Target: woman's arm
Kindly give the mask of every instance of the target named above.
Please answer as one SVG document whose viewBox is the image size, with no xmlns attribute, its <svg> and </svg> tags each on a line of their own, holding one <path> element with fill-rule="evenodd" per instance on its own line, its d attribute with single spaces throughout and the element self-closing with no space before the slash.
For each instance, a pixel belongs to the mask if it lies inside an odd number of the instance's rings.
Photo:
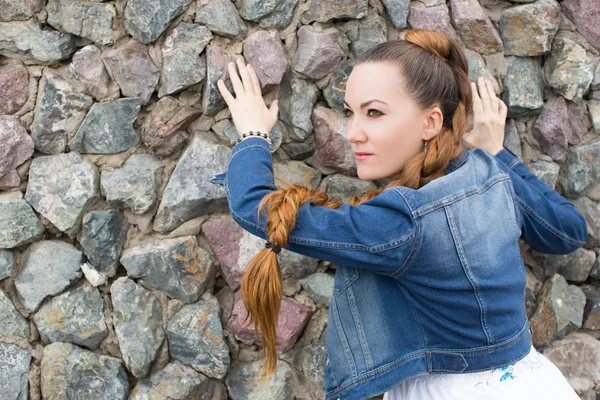
<svg viewBox="0 0 600 400">
<path fill-rule="evenodd" d="M 522 219 L 522 239 L 536 251 L 553 254 L 566 254 L 574 251 L 585 243 L 588 234 L 586 221 L 573 204 L 565 199 L 530 172 L 524 164 L 515 156 L 503 147 L 504 135 L 504 128 L 506 117 L 506 105 L 494 93 L 490 82 L 486 82 L 480 77 L 478 91 L 476 85 L 472 82 L 473 98 L 474 128 L 465 138 L 465 143 L 471 148 L 481 148 L 496 156 L 498 164 L 511 178 L 515 193 L 515 197 Z"/>
</svg>

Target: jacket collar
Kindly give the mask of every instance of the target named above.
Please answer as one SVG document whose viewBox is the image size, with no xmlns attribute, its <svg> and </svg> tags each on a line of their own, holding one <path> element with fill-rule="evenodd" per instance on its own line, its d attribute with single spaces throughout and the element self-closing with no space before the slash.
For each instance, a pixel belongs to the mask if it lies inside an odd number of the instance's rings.
<svg viewBox="0 0 600 400">
<path fill-rule="evenodd" d="M 464 144 L 462 146 L 461 153 L 455 158 L 451 160 L 445 171 L 445 175 L 449 174 L 457 169 L 463 165 L 466 161 L 468 157 L 468 150 Z"/>
</svg>

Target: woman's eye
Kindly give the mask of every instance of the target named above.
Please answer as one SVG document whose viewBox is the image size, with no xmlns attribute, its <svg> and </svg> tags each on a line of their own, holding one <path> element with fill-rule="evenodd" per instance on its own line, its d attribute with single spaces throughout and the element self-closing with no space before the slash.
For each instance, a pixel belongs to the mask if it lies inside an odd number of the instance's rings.
<svg viewBox="0 0 600 400">
<path fill-rule="evenodd" d="M 344 117 L 348 118 L 351 115 L 352 111 L 348 109 L 344 109 L 343 112 Z"/>
<path fill-rule="evenodd" d="M 368 115 L 371 116 L 376 116 L 383 115 L 382 113 L 377 110 L 373 109 L 369 109 L 368 112 Z M 372 111 L 376 113 L 375 115 L 371 114 L 369 114 Z"/>
</svg>

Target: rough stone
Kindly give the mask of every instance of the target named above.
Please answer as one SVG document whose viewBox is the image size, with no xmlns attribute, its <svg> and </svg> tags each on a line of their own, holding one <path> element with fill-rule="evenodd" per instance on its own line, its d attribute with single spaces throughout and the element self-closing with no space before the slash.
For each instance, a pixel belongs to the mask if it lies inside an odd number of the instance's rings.
<svg viewBox="0 0 600 400">
<path fill-rule="evenodd" d="M 371 182 L 362 180 L 355 177 L 351 177 L 340 174 L 333 174 L 327 176 L 322 182 L 318 190 L 325 192 L 330 199 L 343 203 L 350 203 L 351 199 L 355 196 L 359 198 L 370 190 L 374 190 L 377 189 L 376 185 Z"/>
<path fill-rule="evenodd" d="M 311 275 L 301 281 L 302 286 L 307 292 L 310 297 L 317 303 L 323 305 L 328 306 L 333 292 L 334 277 L 328 273 L 318 272 Z"/>
<path fill-rule="evenodd" d="M 258 22 L 260 27 L 264 29 L 284 29 L 291 23 L 294 9 L 299 1 L 297 0 L 243 0 L 242 5 L 239 11 L 242 18 L 251 21 Z"/>
<path fill-rule="evenodd" d="M 284 72 L 287 68 L 288 64 L 280 38 L 276 31 L 257 31 L 246 38 L 243 48 L 244 56 L 247 62 L 252 65 L 260 82 L 262 93 L 266 93 L 271 91 L 279 86 L 282 80 Z"/>
<path fill-rule="evenodd" d="M 248 363 L 240 363 L 228 374 L 225 381 L 230 394 L 234 400 L 249 399 L 290 400 L 294 399 L 292 388 L 292 384 L 294 372 L 286 362 L 281 360 L 277 360 L 277 367 L 269 381 L 263 384 L 259 385 L 248 384 L 259 377 L 259 373 L 264 363 L 264 360 L 259 360 Z"/>
<path fill-rule="evenodd" d="M 229 0 L 204 0 L 197 3 L 195 22 L 204 25 L 214 33 L 226 37 L 231 38 L 244 39 L 247 33 L 247 29 L 244 22 L 241 18 L 235 5 Z"/>
<path fill-rule="evenodd" d="M 296 71 L 315 80 L 322 78 L 336 70 L 344 56 L 344 52 L 337 43 L 332 38 L 329 30 L 320 31 L 305 25 L 298 29 L 298 46 L 292 60 L 292 68 Z"/>
<path fill-rule="evenodd" d="M 138 246 L 124 250 L 120 261 L 127 271 L 129 278 L 141 279 L 152 287 L 165 293 L 170 297 L 186 303 L 192 303 L 197 301 L 202 293 L 213 283 L 217 269 L 206 250 L 200 247 L 195 236 L 186 236 L 172 239 L 153 240 Z"/>
<path fill-rule="evenodd" d="M 279 102 L 280 120 L 289 126 L 288 133 L 295 141 L 302 141 L 313 131 L 313 125 L 311 119 L 312 108 L 319 95 L 319 91 L 315 84 L 295 77 L 292 72 L 289 71 L 284 74 L 279 93 Z"/>
<path fill-rule="evenodd" d="M 73 55 L 71 64 L 69 66 L 69 71 L 85 86 L 87 90 L 96 100 L 100 100 L 104 98 L 109 94 L 111 80 L 102 60 L 101 51 L 96 45 L 87 45 L 79 50 Z"/>
<path fill-rule="evenodd" d="M 229 92 L 234 94 L 234 92 L 228 70 L 228 63 L 235 60 L 233 57 L 225 53 L 221 48 L 212 45 L 208 45 L 206 51 L 206 84 L 205 82 L 202 98 L 202 113 L 208 116 L 213 116 L 226 107 L 226 103 L 219 90 L 217 84 L 218 80 L 222 79 Z"/>
<path fill-rule="evenodd" d="M 31 350 L 27 349 L 23 349 L 15 345 L 0 342 L 0 381 L 3 383 L 0 386 L 0 398 L 6 399 L 25 400 L 29 398 L 28 382 L 31 361 L 32 357 Z"/>
<path fill-rule="evenodd" d="M 29 75 L 26 68 L 20 64 L 8 64 L 0 67 L 0 115 L 9 114 L 13 114 L 21 109 L 27 101 L 29 97 L 28 86 L 29 88 Z"/>
<path fill-rule="evenodd" d="M 154 230 L 162 233 L 171 231 L 187 221 L 201 216 L 216 212 L 224 212 L 228 211 L 226 192 L 224 186 L 212 184 L 209 179 L 213 174 L 222 173 L 226 166 L 232 151 L 224 145 L 214 144 L 203 138 L 200 134 L 196 134 L 192 139 L 189 145 L 181 156 L 177 165 L 174 170 L 164 191 L 161 203 L 154 221 Z"/>
<path fill-rule="evenodd" d="M 557 38 L 553 41 L 552 50 L 549 58 L 545 62 L 544 67 L 544 71 L 546 82 L 565 98 L 572 101 L 581 100 L 588 89 L 593 79 L 594 65 L 592 61 L 587 55 L 585 49 L 572 40 L 567 38 Z"/>
<path fill-rule="evenodd" d="M 45 70 L 41 80 L 33 123 L 31 129 L 31 135 L 35 144 L 35 149 L 46 154 L 56 154 L 64 152 L 68 141 L 73 137 L 93 102 L 92 97 L 80 92 L 60 76 L 49 70 Z"/>
<path fill-rule="evenodd" d="M 584 292 L 586 296 L 586 304 L 584 310 L 583 323 L 582 328 L 586 329 L 595 330 L 600 330 L 600 291 L 596 288 L 590 285 L 586 285 L 581 287 Z"/>
<path fill-rule="evenodd" d="M 347 80 L 354 66 L 354 60 L 349 59 L 342 62 L 332 76 L 328 85 L 323 91 L 323 95 L 328 103 L 329 107 L 340 110 L 344 110 L 344 99 Z"/>
<path fill-rule="evenodd" d="M 395 29 L 401 29 L 407 27 L 407 19 L 409 12 L 409 6 L 410 0 L 382 0 L 385 9 L 388 17 Z"/>
<path fill-rule="evenodd" d="M 143 105 L 147 104 L 159 81 L 160 72 L 149 56 L 148 48 L 135 40 L 131 40 L 120 47 L 111 49 L 103 52 L 102 58 L 112 79 L 118 84 L 124 97 L 139 97 Z M 129 1 L 127 7 L 131 5 L 135 1 Z"/>
<path fill-rule="evenodd" d="M 128 392 L 128 379 L 120 360 L 114 357 L 96 354 L 69 343 L 57 342 L 44 347 L 41 365 L 41 393 L 43 399 L 76 399 L 103 400 L 126 400 Z"/>
<path fill-rule="evenodd" d="M 504 54 L 517 56 L 528 57 L 543 55 L 549 52 L 551 48 L 552 41 L 558 30 L 560 22 L 560 6 L 556 1 L 550 0 L 541 0 L 531 4 L 520 5 L 506 9 L 498 22 L 504 47 Z"/>
<path fill-rule="evenodd" d="M 16 199 L 11 201 L 3 202 L 0 208 L 0 248 L 12 248 L 35 241 L 41 238 L 45 230 L 29 203 L 22 199 Z"/>
<path fill-rule="evenodd" d="M 34 147 L 33 141 L 25 129 L 21 124 L 17 117 L 6 115 L 0 115 L 0 142 L 2 145 L 0 148 L 0 189 L 6 189 L 19 186 L 20 180 L 16 171 L 17 167 L 26 161 L 33 155 Z M 17 179 L 11 183 L 9 177 L 16 175 Z"/>
<path fill-rule="evenodd" d="M 156 204 L 158 197 L 158 189 L 162 183 L 162 176 L 164 168 L 163 164 L 151 155 L 143 154 L 134 154 L 128 158 L 126 162 L 119 168 L 113 171 L 102 171 L 100 182 L 102 194 L 106 199 L 109 204 L 121 207 L 129 207 L 134 214 L 142 214 L 149 210 Z"/>
<path fill-rule="evenodd" d="M 57 30 L 70 33 L 75 35 L 86 38 L 100 45 L 113 45 L 117 34 L 112 31 L 113 20 L 116 16 L 116 12 L 115 7 L 111 4 L 101 4 L 90 2 L 67 0 L 49 0 L 45 7 L 48 14 L 47 22 Z"/>
<path fill-rule="evenodd" d="M 522 152 L 520 135 L 517 129 L 515 124 L 514 119 L 511 118 L 506 121 L 505 130 L 505 136 L 503 146 L 513 153 L 520 159 L 522 159 Z"/>
<path fill-rule="evenodd" d="M 103 315 L 103 307 L 104 303 L 98 289 L 88 284 L 84 284 L 74 289 L 69 290 L 45 302 L 33 316 L 34 320 L 42 341 L 45 345 L 55 342 L 68 342 L 94 350 L 98 347 L 100 343 L 109 333 Z"/>
<path fill-rule="evenodd" d="M 320 22 L 325 22 L 338 20 L 355 19 L 360 19 L 366 16 L 368 12 L 367 8 L 368 4 L 368 0 L 332 0 L 330 1 L 316 1 L 310 3 L 310 8 L 302 16 L 301 20 L 303 24 L 308 24 L 315 21 Z"/>
<path fill-rule="evenodd" d="M 144 44 L 148 44 L 156 40 L 175 18 L 188 8 L 192 0 L 172 0 L 167 2 L 160 0 L 129 0 L 124 11 L 124 25 L 128 33 L 136 39 Z"/>
<path fill-rule="evenodd" d="M 96 200 L 99 195 L 99 175 L 96 166 L 75 152 L 70 153 L 38 157 L 33 160 L 30 167 L 28 184 L 25 199 L 31 204 L 33 208 L 47 219 L 60 230 L 72 237 L 79 231 L 82 216 L 89 204 Z"/>
<path fill-rule="evenodd" d="M 559 171 L 558 187 L 565 196 L 575 198 L 579 197 L 585 193 L 587 189 L 592 187 L 597 183 L 600 178 L 600 140 L 594 140 L 573 148 L 568 152 L 566 162 Z"/>
<path fill-rule="evenodd" d="M 0 281 L 8 277 L 12 277 L 16 271 L 16 267 L 13 256 L 12 251 L 4 249 L 0 249 Z"/>
<path fill-rule="evenodd" d="M 39 23 L 33 20 L 25 22 L 0 22 L 0 55 L 22 61 L 26 64 L 50 64 L 68 58 L 76 49 L 74 37 L 70 34 L 53 30 L 42 30 Z"/>
<path fill-rule="evenodd" d="M 596 257 L 595 252 L 581 248 L 570 254 L 564 255 L 541 254 L 534 252 L 537 255 L 543 259 L 545 276 L 553 276 L 556 272 L 569 281 L 579 283 L 583 282 L 588 278 L 589 274 L 595 263 Z"/>
<path fill-rule="evenodd" d="M 0 290 L 0 342 L 12 343 L 20 341 L 25 342 L 29 340 L 30 332 L 29 322 L 17 311 L 10 298 L 4 291 Z"/>
<path fill-rule="evenodd" d="M 73 246 L 64 242 L 43 240 L 31 244 L 23 256 L 19 273 L 14 277 L 14 282 L 19 299 L 27 312 L 32 313 L 36 311 L 46 297 L 55 295 L 61 292 L 81 277 L 80 265 L 82 260 L 82 253 Z"/>
<path fill-rule="evenodd" d="M 89 263 L 98 271 L 104 273 L 109 277 L 115 276 L 116 272 L 123 247 L 126 241 L 129 224 L 121 212 L 112 208 L 111 210 L 94 210 L 84 215 L 80 243 Z"/>
<path fill-rule="evenodd" d="M 542 181 L 552 189 L 554 190 L 557 182 L 560 166 L 555 163 L 542 160 L 537 161 L 532 163 L 527 168 Z"/>
<path fill-rule="evenodd" d="M 318 170 L 300 161 L 288 160 L 273 162 L 274 177 L 276 185 L 282 187 L 288 184 L 296 184 L 309 187 L 315 190 L 322 178 L 322 173 Z"/>
<path fill-rule="evenodd" d="M 544 153 L 548 154 L 557 162 L 562 163 L 566 160 L 566 156 L 568 147 L 568 140 L 572 135 L 572 128 L 569 122 L 569 116 L 566 102 L 563 97 L 559 97 L 548 101 L 532 127 L 533 136 L 538 140 Z"/>
<path fill-rule="evenodd" d="M 587 105 L 590 117 L 592 123 L 592 127 L 594 131 L 597 135 L 600 135 L 600 101 L 596 100 L 590 100 Z"/>
<path fill-rule="evenodd" d="M 22 21 L 27 20 L 42 9 L 44 2 L 43 0 L 0 0 L 0 22 L 15 21 Z"/>
<path fill-rule="evenodd" d="M 541 68 L 532 59 L 528 58 L 516 57 L 509 67 L 503 83 L 505 89 L 502 96 L 502 99 L 508 107 L 508 113 L 509 117 L 520 117 L 535 114 L 542 110 L 544 105 L 543 96 L 543 84 Z"/>
<path fill-rule="evenodd" d="M 449 9 L 445 3 L 435 6 L 429 7 L 417 1 L 412 1 L 409 8 L 408 21 L 409 25 L 414 29 L 421 29 L 438 31 L 445 34 L 460 43 L 461 41 L 457 33 L 451 23 Z"/>
<path fill-rule="evenodd" d="M 319 340 L 313 342 L 302 349 L 301 357 L 302 361 L 302 368 L 305 375 L 311 380 L 319 385 L 319 387 L 324 387 L 324 376 L 325 374 L 324 367 L 326 360 L 326 331 L 324 331 L 319 339 Z"/>
<path fill-rule="evenodd" d="M 480 77 L 483 77 L 487 80 L 491 81 L 495 93 L 499 94 L 503 91 L 501 85 L 494 75 L 490 71 L 487 67 L 484 58 L 478 53 L 472 50 L 464 49 L 465 56 L 467 60 L 468 66 L 468 76 L 471 81 L 477 82 Z M 507 125 L 508 127 L 508 120 Z"/>
<path fill-rule="evenodd" d="M 572 21 L 581 35 L 588 40 L 590 44 L 600 51 L 600 19 L 598 18 L 600 14 L 600 6 L 597 1 L 591 0 L 566 0 L 561 3 L 562 11 L 568 19 Z"/>
<path fill-rule="evenodd" d="M 139 143 L 140 137 L 134 129 L 133 124 L 137 118 L 141 105 L 140 98 L 124 98 L 108 102 L 93 104 L 74 137 L 68 142 L 70 150 L 85 154 L 116 154 L 130 149 Z"/>
<path fill-rule="evenodd" d="M 491 54 L 503 51 L 503 44 L 499 34 L 480 4 L 478 0 L 450 0 L 452 21 L 466 46 L 482 54 Z"/>
<path fill-rule="evenodd" d="M 586 219 L 588 232 L 588 238 L 584 246 L 586 249 L 592 249 L 600 247 L 600 206 L 589 198 L 584 196 L 572 201 L 578 210 L 584 217 Z"/>
<path fill-rule="evenodd" d="M 223 329 L 220 322 L 221 310 L 216 297 L 207 295 L 197 302 L 183 307 L 169 320 L 166 331 L 169 343 L 169 351 L 172 358 L 192 367 L 197 371 L 211 378 L 222 379 L 225 375 L 230 365 L 229 349 L 223 336 Z"/>
<path fill-rule="evenodd" d="M 355 58 L 359 57 L 361 55 L 367 50 L 379 44 L 386 42 L 388 34 L 386 20 L 377 14 L 371 14 L 359 21 L 350 21 L 347 25 L 347 36 L 350 40 L 350 47 Z"/>
<path fill-rule="evenodd" d="M 314 127 L 316 150 L 316 154 L 319 161 L 323 166 L 334 168 L 341 173 L 349 175 L 356 175 L 356 161 L 351 146 L 346 139 L 346 121 L 340 112 L 323 107 L 318 107 L 314 109 L 311 117 Z"/>
<path fill-rule="evenodd" d="M 161 344 L 164 340 L 165 334 L 162 325 L 162 313 L 159 301 L 146 289 L 125 277 L 121 277 L 112 284 L 110 291 L 114 311 L 113 318 L 116 334 L 119 340 L 119 346 L 127 369 L 138 378 L 146 376 Z"/>
</svg>

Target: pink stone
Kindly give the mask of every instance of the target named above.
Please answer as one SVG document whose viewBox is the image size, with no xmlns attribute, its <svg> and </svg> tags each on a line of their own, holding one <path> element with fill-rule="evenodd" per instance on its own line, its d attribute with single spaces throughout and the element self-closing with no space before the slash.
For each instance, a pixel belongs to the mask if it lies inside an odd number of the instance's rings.
<svg viewBox="0 0 600 400">
<path fill-rule="evenodd" d="M 248 63 L 252 64 L 260 81 L 262 92 L 266 93 L 276 88 L 281 82 L 284 73 L 288 65 L 278 33 L 275 31 L 267 31 L 259 30 L 246 38 L 243 49 L 245 58 Z"/>
<path fill-rule="evenodd" d="M 569 115 L 565 99 L 561 95 L 555 99 L 548 101 L 544 106 L 543 110 L 535 122 L 532 128 L 533 135 L 538 141 L 544 152 L 549 155 L 556 161 L 560 163 L 565 162 L 568 145 L 568 139 L 573 138 L 573 130 L 569 120 Z"/>
<path fill-rule="evenodd" d="M 414 1 L 411 2 L 408 17 L 408 22 L 413 29 L 422 29 L 438 31 L 445 34 L 461 43 L 457 33 L 451 24 L 448 7 L 444 4 L 432 7 L 427 7 L 421 3 Z"/>
<path fill-rule="evenodd" d="M 244 266 L 239 265 L 240 248 L 239 244 L 244 234 L 244 230 L 228 215 L 226 216 L 210 218 L 202 224 L 202 232 L 216 256 L 220 264 L 221 274 L 231 289 L 236 290 L 239 286 L 242 277 L 244 272 Z"/>
<path fill-rule="evenodd" d="M 562 10 L 566 17 L 572 21 L 581 35 L 587 39 L 596 49 L 600 50 L 600 1 L 596 0 L 564 0 L 561 4 Z"/>
<path fill-rule="evenodd" d="M 343 51 L 330 35 L 334 31 L 318 31 L 310 26 L 304 25 L 298 31 L 298 47 L 293 57 L 292 64 L 294 70 L 313 79 L 318 80 L 335 71 L 340 63 L 344 55 Z"/>
<path fill-rule="evenodd" d="M 313 124 L 313 129 L 315 136 L 316 153 L 319 161 L 323 166 L 331 167 L 336 169 L 340 172 L 350 175 L 356 175 L 356 161 L 351 146 L 346 138 L 346 129 L 347 125 L 346 121 L 339 111 L 322 107 L 318 107 L 313 110 L 311 119 Z"/>
<path fill-rule="evenodd" d="M 281 304 L 276 331 L 276 340 L 281 344 L 276 348 L 280 352 L 285 352 L 293 347 L 313 313 L 309 307 L 305 306 L 290 298 L 283 297 Z M 254 335 L 254 323 L 247 325 L 249 320 L 244 323 L 247 313 L 241 295 L 238 291 L 235 296 L 236 299 L 232 313 L 227 326 L 233 331 L 236 337 L 242 342 L 249 345 L 254 344 L 261 344 L 262 340 Z"/>
<path fill-rule="evenodd" d="M 459 32 L 466 46 L 482 54 L 490 54 L 499 52 L 503 50 L 503 44 L 499 34 L 477 0 L 450 0 L 454 25 Z"/>
<path fill-rule="evenodd" d="M 20 64 L 9 64 L 4 66 L 0 67 L 0 115 L 7 114 L 13 114 L 22 108 L 27 101 L 29 96 L 28 88 L 29 82 L 29 76 L 26 68 Z"/>
<path fill-rule="evenodd" d="M 93 45 L 87 45 L 73 55 L 72 62 L 70 66 L 70 70 L 86 87 L 96 100 L 100 100 L 107 96 L 109 90 L 108 86 L 110 82 L 110 78 L 101 58 L 101 50 L 97 47 Z"/>
<path fill-rule="evenodd" d="M 3 146 L 0 146 L 0 187 L 3 188 L 17 187 L 20 183 L 20 179 L 15 169 L 17 167 L 27 160 L 32 156 L 34 149 L 34 144 L 32 139 L 21 125 L 19 119 L 13 116 L 0 116 L 0 142 Z"/>
</svg>

